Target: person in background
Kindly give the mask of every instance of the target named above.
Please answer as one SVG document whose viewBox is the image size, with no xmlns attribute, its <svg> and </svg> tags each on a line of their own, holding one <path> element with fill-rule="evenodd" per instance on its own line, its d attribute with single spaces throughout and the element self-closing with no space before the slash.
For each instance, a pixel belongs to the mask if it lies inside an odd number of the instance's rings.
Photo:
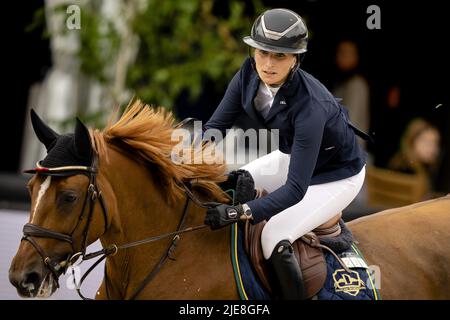
<svg viewBox="0 0 450 320">
<path fill-rule="evenodd" d="M 359 51 L 356 43 L 350 40 L 341 40 L 336 47 L 335 62 L 337 69 L 336 79 L 332 91 L 333 95 L 342 99 L 342 103 L 348 110 L 350 120 L 360 129 L 365 132 L 369 132 L 370 122 L 370 111 L 369 107 L 370 101 L 369 87 L 367 82 L 360 72 L 360 67 Z M 367 205 L 368 198 L 366 185 L 364 184 L 361 190 L 352 203 L 344 211 L 347 216 L 349 212 L 356 211 L 363 212 L 368 210 Z M 364 148 L 368 151 L 366 141 L 358 140 Z M 367 161 L 370 165 L 373 162 L 371 154 L 369 152 Z"/>
<path fill-rule="evenodd" d="M 359 67 L 359 53 L 358 48 L 355 42 L 349 40 L 345 40 L 338 43 L 337 47 L 335 60 L 338 71 L 337 80 L 333 88 L 332 93 L 338 98 L 342 98 L 342 104 L 348 109 L 350 120 L 360 129 L 365 132 L 369 132 L 370 120 L 370 93 L 369 86 L 365 78 L 360 74 Z M 362 146 L 365 146 L 364 141 Z"/>
<path fill-rule="evenodd" d="M 401 138 L 401 142 L 400 149 L 389 162 L 388 169 L 399 171 L 404 173 L 417 174 L 425 177 L 428 185 L 427 187 L 428 193 L 426 198 L 432 197 L 435 189 L 434 184 L 438 167 L 440 155 L 440 141 L 441 137 L 437 128 L 428 122 L 421 118 L 417 118 L 410 122 Z"/>
<path fill-rule="evenodd" d="M 418 116 L 410 107 L 410 102 L 406 100 L 404 81 L 395 74 L 395 70 L 391 70 L 393 74 L 386 81 L 385 79 L 372 100 L 374 108 L 371 119 L 371 131 L 374 135 L 376 143 L 368 145 L 369 150 L 373 156 L 373 165 L 382 168 L 387 168 L 389 162 L 399 149 L 400 141 L 402 135 L 411 120 Z"/>
</svg>

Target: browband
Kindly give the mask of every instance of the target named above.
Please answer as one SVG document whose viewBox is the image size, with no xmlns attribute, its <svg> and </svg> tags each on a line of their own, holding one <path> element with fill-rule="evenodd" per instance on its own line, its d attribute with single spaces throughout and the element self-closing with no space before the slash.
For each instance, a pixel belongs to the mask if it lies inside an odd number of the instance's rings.
<svg viewBox="0 0 450 320">
<path fill-rule="evenodd" d="M 33 174 L 38 173 L 50 175 L 54 174 L 63 173 L 61 174 L 68 173 L 75 173 L 79 171 L 84 172 L 93 173 L 97 172 L 96 168 L 92 167 L 84 166 L 65 166 L 52 168 L 44 167 L 39 163 L 42 161 L 38 161 L 35 168 L 29 169 L 22 171 L 25 173 L 29 173 Z"/>
</svg>

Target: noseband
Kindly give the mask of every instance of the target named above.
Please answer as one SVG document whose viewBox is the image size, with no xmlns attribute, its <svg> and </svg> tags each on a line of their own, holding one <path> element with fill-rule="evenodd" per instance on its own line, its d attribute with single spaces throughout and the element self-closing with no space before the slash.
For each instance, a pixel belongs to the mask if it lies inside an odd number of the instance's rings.
<svg viewBox="0 0 450 320">
<path fill-rule="evenodd" d="M 25 224 L 23 228 L 23 236 L 21 240 L 28 241 L 36 250 L 43 260 L 44 264 L 52 273 L 59 289 L 58 277 L 62 273 L 61 269 L 65 270 L 72 263 L 73 258 L 86 255 L 87 241 L 95 204 L 98 198 L 101 205 L 104 217 L 105 233 L 107 229 L 107 211 L 103 199 L 101 191 L 99 191 L 96 181 L 96 177 L 98 170 L 98 156 L 94 153 L 93 159 L 90 167 L 82 166 L 69 166 L 54 168 L 47 168 L 43 167 L 38 163 L 35 169 L 24 171 L 28 173 L 40 173 L 46 175 L 65 175 L 84 174 L 88 176 L 89 180 L 89 184 L 76 225 L 70 234 L 66 234 L 50 230 L 40 226 L 30 223 Z M 71 245 L 72 252 L 66 260 L 58 263 L 50 258 L 42 247 L 37 242 L 34 238 L 48 238 L 57 240 L 67 242 Z M 86 216 L 87 211 L 87 222 L 83 231 L 83 239 L 79 252 L 75 247 L 75 240 L 73 236 Z M 85 210 L 88 205 L 88 211 Z"/>
</svg>

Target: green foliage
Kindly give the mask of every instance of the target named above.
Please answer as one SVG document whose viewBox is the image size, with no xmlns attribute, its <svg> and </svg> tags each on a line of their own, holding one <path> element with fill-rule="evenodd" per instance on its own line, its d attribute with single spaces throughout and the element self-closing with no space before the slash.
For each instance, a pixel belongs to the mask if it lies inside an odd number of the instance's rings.
<svg viewBox="0 0 450 320">
<path fill-rule="evenodd" d="M 133 31 L 140 39 L 139 55 L 136 62 L 130 69 L 128 75 L 128 86 L 134 90 L 137 96 L 153 104 L 162 105 L 169 109 L 182 90 L 187 90 L 190 97 L 194 99 L 201 93 L 203 81 L 212 81 L 217 88 L 224 88 L 239 67 L 247 53 L 247 47 L 240 41 L 244 35 L 248 35 L 254 17 L 244 16 L 245 3 L 239 1 L 229 0 L 229 14 L 226 18 L 213 15 L 214 0 L 176 0 L 170 1 L 148 0 L 148 5 L 145 11 L 138 14 L 133 22 Z M 260 12 L 261 8 L 259 1 L 254 1 L 255 12 Z"/>
<path fill-rule="evenodd" d="M 224 91 L 227 85 L 247 54 L 247 47 L 242 41 L 242 37 L 249 34 L 252 23 L 255 17 L 264 10 L 260 0 L 243 1 L 229 0 L 224 4 L 217 0 L 142 0 L 147 4 L 129 19 L 125 18 L 119 22 L 128 24 L 132 34 L 138 37 L 138 49 L 136 61 L 126 68 L 126 88 L 133 94 L 151 105 L 162 106 L 171 109 L 180 93 L 185 91 L 191 99 L 195 99 L 203 90 L 202 86 L 207 81 L 212 82 L 218 92 Z M 69 30 L 63 25 L 58 32 L 79 32 L 80 48 L 78 55 L 82 73 L 104 84 L 109 91 L 113 92 L 114 72 L 121 43 L 121 37 L 116 24 L 109 18 L 100 14 L 102 1 L 84 1 L 78 3 L 81 9 L 81 28 L 77 30 Z M 102 106 L 104 108 L 91 113 L 81 107 L 76 114 L 97 127 L 102 126 L 106 115 L 110 113 L 112 106 Z M 33 20 L 27 30 L 32 30 L 43 23 L 44 10 L 40 9 L 36 12 Z M 55 12 L 66 16 L 67 3 L 62 3 L 53 8 Z M 133 0 L 123 0 L 123 10 L 128 10 L 130 5 L 137 5 Z M 214 12 L 214 5 L 219 5 L 228 12 Z M 74 116 L 60 124 L 66 126 L 73 122 Z M 114 92 L 114 99 L 121 93 Z M 128 101 L 116 101 L 123 104 Z"/>
<path fill-rule="evenodd" d="M 88 112 L 79 112 L 74 115 L 69 116 L 62 120 L 54 120 L 50 119 L 49 122 L 50 126 L 54 126 L 58 128 L 62 132 L 68 132 L 73 131 L 77 118 L 81 120 L 83 123 L 89 127 L 101 129 L 105 127 L 105 112 L 110 113 L 113 109 L 104 107 L 106 108 L 104 109 Z"/>
<path fill-rule="evenodd" d="M 101 82 L 105 82 L 108 78 L 106 74 L 111 62 L 115 61 L 114 58 L 117 53 L 120 43 L 120 38 L 114 26 L 113 22 L 98 14 L 98 8 L 95 7 L 95 2 L 92 2 L 89 8 L 81 8 L 81 16 L 82 26 L 80 30 L 80 49 L 78 53 L 80 60 L 80 68 L 82 72 L 93 77 Z"/>
</svg>

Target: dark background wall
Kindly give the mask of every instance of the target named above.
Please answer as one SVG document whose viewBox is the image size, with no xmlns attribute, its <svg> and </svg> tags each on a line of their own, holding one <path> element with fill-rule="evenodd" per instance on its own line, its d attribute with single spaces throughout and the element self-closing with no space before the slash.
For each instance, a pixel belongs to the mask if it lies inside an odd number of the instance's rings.
<svg viewBox="0 0 450 320">
<path fill-rule="evenodd" d="M 31 24 L 33 15 L 36 10 L 44 5 L 44 0 L 39 1 L 29 1 L 25 3 L 20 1 L 10 1 L 0 20 L 0 29 L 2 45 L 2 52 L 0 56 L 2 84 L 1 130 L 2 144 L 1 171 L 14 172 L 18 170 L 19 164 L 24 120 L 29 88 L 35 82 L 42 80 L 51 64 L 49 41 L 42 38 L 42 28 L 29 32 L 24 31 Z"/>
</svg>

